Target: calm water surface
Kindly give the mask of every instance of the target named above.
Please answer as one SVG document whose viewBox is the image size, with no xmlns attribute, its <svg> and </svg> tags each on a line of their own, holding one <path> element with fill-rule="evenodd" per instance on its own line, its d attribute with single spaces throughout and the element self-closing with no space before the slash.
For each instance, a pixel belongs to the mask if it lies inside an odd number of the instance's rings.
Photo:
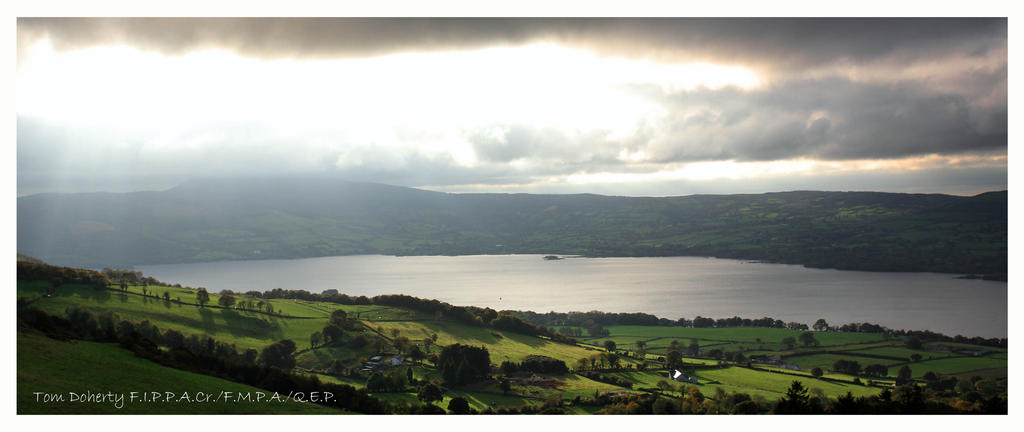
<svg viewBox="0 0 1024 432">
<path fill-rule="evenodd" d="M 491 307 L 499 310 L 643 312 L 671 319 L 700 316 L 719 318 L 738 315 L 747 318 L 768 317 L 810 324 L 822 317 L 830 323 L 873 322 L 893 328 L 933 330 L 950 335 L 1007 337 L 1007 283 L 957 279 L 948 274 L 863 272 L 811 269 L 800 266 L 693 257 L 639 258 L 570 258 L 554 261 L 543 260 L 540 255 L 424 256 L 403 257 L 368 255 L 285 260 L 238 261 L 192 264 L 139 266 L 141 271 L 160 280 L 217 291 L 228 289 L 238 292 L 279 288 L 318 291 L 333 288 L 350 295 L 404 294 L 457 304 Z"/>
</svg>

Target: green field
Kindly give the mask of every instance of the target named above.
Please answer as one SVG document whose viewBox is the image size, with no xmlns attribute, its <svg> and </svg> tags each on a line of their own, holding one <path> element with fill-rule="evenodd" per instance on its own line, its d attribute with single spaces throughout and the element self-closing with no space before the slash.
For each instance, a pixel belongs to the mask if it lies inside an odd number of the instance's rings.
<svg viewBox="0 0 1024 432">
<path fill-rule="evenodd" d="M 808 389 L 819 388 L 827 395 L 834 397 L 850 392 L 856 396 L 864 396 L 878 393 L 880 389 L 854 384 L 842 384 L 810 378 L 767 372 L 758 371 L 737 367 L 730 367 L 722 369 L 701 370 L 696 373 L 699 377 L 711 381 L 711 383 L 700 386 L 702 392 L 706 394 L 713 392 L 715 387 L 720 387 L 726 391 L 739 391 L 754 394 L 760 394 L 769 399 L 776 399 L 783 396 L 793 381 L 799 381 Z"/>
<path fill-rule="evenodd" d="M 582 348 L 510 332 L 446 321 L 431 321 L 377 322 L 371 323 L 371 327 L 384 329 L 383 333 L 390 335 L 393 328 L 413 340 L 421 340 L 434 334 L 438 335 L 437 344 L 441 346 L 457 343 L 487 347 L 492 363 L 499 364 L 505 360 L 519 361 L 531 354 L 542 355 L 562 360 L 571 366 L 577 359 L 591 356 L 598 352 Z"/>
<path fill-rule="evenodd" d="M 149 414 L 156 413 L 179 414 L 256 414 L 269 412 L 288 414 L 338 414 L 344 411 L 306 403 L 287 402 L 237 403 L 225 402 L 192 403 L 164 402 L 146 403 L 126 401 L 121 409 L 116 408 L 114 403 L 93 403 L 71 402 L 69 392 L 80 394 L 86 392 L 102 393 L 157 392 L 193 393 L 197 391 L 212 392 L 228 391 L 238 393 L 254 393 L 262 390 L 225 380 L 166 367 L 138 357 L 114 344 L 97 343 L 84 341 L 66 342 L 57 341 L 32 332 L 18 331 L 17 336 L 17 414 Z M 66 394 L 64 402 L 44 403 L 36 402 L 35 392 Z"/>
<path fill-rule="evenodd" d="M 126 294 L 109 291 L 98 291 L 88 287 L 62 286 L 52 298 L 42 298 L 31 305 L 51 314 L 64 315 L 66 308 L 73 305 L 85 306 L 98 312 L 107 310 L 115 312 L 123 319 L 129 319 L 139 322 L 147 320 L 162 330 L 173 329 L 189 334 L 205 334 L 220 340 L 233 342 L 239 349 L 260 349 L 278 340 L 291 338 L 301 348 L 309 347 L 309 335 L 323 328 L 329 315 L 325 313 L 315 318 L 283 318 L 261 313 L 196 306 L 165 301 L 133 294 Z M 305 316 L 313 316 L 310 310 L 287 300 L 273 300 L 274 307 L 293 313 L 301 313 Z M 37 296 L 45 291 L 44 284 L 28 284 L 18 283 L 18 297 Z M 181 296 L 183 302 L 194 301 L 194 293 L 187 290 L 171 288 L 171 299 Z M 217 296 L 211 295 L 211 304 L 216 304 Z"/>
<path fill-rule="evenodd" d="M 908 365 L 911 369 L 913 377 L 920 377 L 930 371 L 939 374 L 961 374 L 973 371 L 1003 368 L 1007 368 L 1007 360 L 985 356 L 986 357 L 958 357 L 932 360 L 910 363 Z M 900 366 L 894 366 L 889 368 L 889 374 L 895 376 Z"/>
<path fill-rule="evenodd" d="M 948 352 L 924 350 L 914 350 L 899 346 L 891 346 L 887 347 L 880 347 L 853 351 L 851 352 L 865 354 L 898 357 L 904 358 L 906 361 L 910 361 L 911 355 L 916 354 L 920 355 L 922 359 L 941 358 L 948 357 L 955 354 Z M 891 360 L 884 360 L 890 362 L 896 362 Z M 883 364 L 883 361 L 878 362 Z"/>
<path fill-rule="evenodd" d="M 846 356 L 839 354 L 815 354 L 813 355 L 797 356 L 785 358 L 784 362 L 796 364 L 805 370 L 809 370 L 813 368 L 818 367 L 824 370 L 830 370 L 836 361 L 842 359 L 856 361 L 860 363 L 862 367 L 871 364 L 890 364 L 894 361 L 880 359 Z"/>
<path fill-rule="evenodd" d="M 878 363 L 890 366 L 888 379 L 859 377 L 861 381 L 891 382 L 903 360 L 862 357 L 868 355 L 907 358 L 916 352 L 925 360 L 909 364 L 916 378 L 929 371 L 966 378 L 973 374 L 999 379 L 1006 377 L 1007 351 L 995 349 L 983 357 L 967 357 L 951 352 L 907 349 L 901 340 L 886 340 L 882 334 L 826 332 L 813 332 L 820 346 L 787 348 L 779 342 L 786 337 L 796 338 L 803 331 L 754 327 L 692 328 L 661 326 L 608 326 L 611 335 L 572 345 L 517 333 L 441 319 L 408 309 L 382 306 L 354 306 L 298 300 L 262 300 L 273 306 L 275 314 L 215 307 L 220 296 L 213 294 L 207 307 L 198 307 L 194 290 L 165 287 L 146 287 L 150 294 L 168 292 L 173 302 L 141 295 L 143 287 L 131 286 L 128 293 L 69 285 L 60 286 L 52 297 L 46 297 L 48 282 L 18 282 L 17 297 L 34 300 L 30 306 L 61 317 L 69 306 L 81 306 L 97 312 L 113 311 L 122 319 L 151 322 L 161 330 L 174 329 L 188 335 L 205 335 L 234 345 L 239 350 L 263 348 L 281 339 L 291 339 L 298 345 L 295 374 L 313 374 L 323 382 L 366 388 L 366 378 L 325 375 L 338 360 L 347 374 L 357 372 L 368 358 L 381 352 L 395 352 L 394 337 L 403 336 L 429 356 L 439 353 L 444 346 L 458 343 L 487 348 L 493 367 L 507 360 L 518 362 L 530 355 L 541 355 L 561 360 L 574 369 L 578 360 L 605 354 L 604 341 L 615 341 L 624 370 L 603 370 L 600 374 L 630 381 L 632 388 L 592 380 L 575 373 L 549 376 L 559 383 L 549 388 L 516 381 L 506 395 L 492 379 L 445 391 L 444 400 L 435 404 L 444 408 L 453 397 L 464 396 L 474 409 L 538 405 L 553 399 L 589 398 L 601 393 L 642 393 L 657 386 L 667 372 L 660 359 L 674 340 L 683 350 L 695 339 L 704 351 L 700 356 L 682 358 L 685 365 L 697 365 L 698 389 L 708 397 L 725 392 L 747 393 L 759 400 L 773 402 L 783 395 L 794 380 L 834 398 L 850 392 L 856 396 L 878 394 L 878 388 L 853 383 L 858 377 L 827 372 L 822 380 L 811 377 L 808 370 L 817 366 L 828 372 L 837 359 L 856 360 L 863 366 Z M 89 342 L 62 343 L 34 334 L 18 332 L 18 410 L 25 413 L 59 412 L 104 413 L 110 412 L 227 413 L 267 412 L 266 407 L 236 404 L 194 406 L 177 404 L 130 406 L 120 411 L 105 405 L 58 404 L 41 407 L 31 401 L 31 391 L 62 392 L 96 388 L 139 392 L 135 385 L 160 389 L 254 391 L 251 387 L 172 369 L 138 358 L 117 345 Z M 752 364 L 775 372 L 745 368 L 746 362 L 732 363 L 706 357 L 711 349 L 783 357 L 783 363 L 796 363 L 805 371 L 789 371 L 772 364 Z M 357 320 L 334 345 L 309 349 L 311 333 L 322 330 L 334 310 L 343 310 Z M 275 413 L 334 413 L 333 409 L 301 404 L 281 404 L 269 409 Z M 410 367 L 416 380 L 442 381 L 440 371 L 425 360 Z M 414 391 L 372 393 L 383 400 L 399 403 L 418 403 Z M 645 341 L 647 371 L 634 370 L 641 362 L 635 357 L 638 341 Z M 359 334 L 374 342 L 356 348 L 350 344 Z M 593 413 L 598 407 L 564 407 L 568 412 Z M 674 383 L 666 395 L 679 396 L 678 388 L 695 385 Z M 956 350 L 977 350 L 984 347 L 949 343 Z M 238 300 L 260 301 L 242 296 Z"/>
</svg>

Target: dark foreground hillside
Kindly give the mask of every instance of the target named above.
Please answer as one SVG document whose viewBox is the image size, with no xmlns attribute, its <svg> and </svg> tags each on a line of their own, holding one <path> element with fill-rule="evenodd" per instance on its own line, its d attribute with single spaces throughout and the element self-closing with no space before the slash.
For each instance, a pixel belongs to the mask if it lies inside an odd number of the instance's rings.
<svg viewBox="0 0 1024 432">
<path fill-rule="evenodd" d="M 353 297 L 332 290 L 317 294 L 302 290 L 235 293 L 215 293 L 163 283 L 134 272 L 101 272 L 20 261 L 17 267 L 17 411 L 22 414 L 95 413 L 159 414 L 266 413 L 462 414 L 471 413 L 524 414 L 723 414 L 792 413 L 872 414 L 1007 413 L 1008 340 L 948 336 L 926 331 L 893 330 L 871 323 L 829 324 L 823 317 L 811 325 L 764 318 L 698 318 L 673 321 L 642 313 L 516 313 L 399 295 Z"/>
<path fill-rule="evenodd" d="M 450 194 L 376 184 L 343 182 L 335 179 L 193 180 L 168 191 L 124 193 L 46 194 L 18 198 L 18 251 L 57 264 L 94 267 L 248 259 L 291 258 L 353 254 L 429 255 L 434 254 L 551 253 L 597 256 L 662 256 L 695 255 L 781 262 L 828 268 L 887 271 L 927 271 L 1005 276 L 1007 265 L 1007 192 L 993 192 L 971 197 L 925 194 L 803 191 L 746 195 L 703 195 L 657 198 L 618 197 L 594 195 Z"/>
</svg>

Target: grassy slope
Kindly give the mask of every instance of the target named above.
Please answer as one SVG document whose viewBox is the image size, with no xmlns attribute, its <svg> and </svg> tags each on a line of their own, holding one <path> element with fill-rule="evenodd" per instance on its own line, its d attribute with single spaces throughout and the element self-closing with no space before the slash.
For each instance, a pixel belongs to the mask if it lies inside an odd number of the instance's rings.
<svg viewBox="0 0 1024 432">
<path fill-rule="evenodd" d="M 433 333 L 438 335 L 437 343 L 430 351 L 437 352 L 440 346 L 456 343 L 487 347 L 494 365 L 506 360 L 517 361 L 530 354 L 539 354 L 561 359 L 573 367 L 576 360 L 603 351 L 566 345 L 514 333 L 427 318 L 408 310 L 377 306 L 349 306 L 289 300 L 270 300 L 276 310 L 301 318 L 291 318 L 166 302 L 137 295 L 95 291 L 91 288 L 64 286 L 54 298 L 40 298 L 33 306 L 61 316 L 67 306 L 78 304 L 99 310 L 113 310 L 123 317 L 139 321 L 147 319 L 162 329 L 175 328 L 187 334 L 205 333 L 222 340 L 232 341 L 240 348 L 260 348 L 282 338 L 291 338 L 302 348 L 308 346 L 309 334 L 322 328 L 332 310 L 341 309 L 360 316 L 366 324 L 390 337 L 393 330 L 419 344 Z M 644 339 L 652 352 L 676 339 L 685 347 L 693 337 L 705 348 L 737 349 L 741 345 L 750 350 L 758 347 L 779 348 L 778 341 L 785 337 L 795 337 L 800 331 L 762 328 L 700 328 L 625 326 L 609 326 L 610 337 L 587 339 L 595 344 L 614 339 L 626 348 Z M 701 370 L 699 389 L 709 396 L 718 388 L 760 395 L 772 400 L 782 395 L 795 378 L 809 387 L 817 387 L 834 396 L 850 391 L 857 395 L 878 392 L 872 388 L 731 367 L 723 369 Z M 444 407 L 453 395 L 464 395 L 477 410 L 487 406 L 534 404 L 553 396 L 570 399 L 576 396 L 589 397 L 596 391 L 622 391 L 626 389 L 570 374 L 557 378 L 566 384 L 557 389 L 514 385 L 512 394 L 505 396 L 496 388 L 462 389 L 449 393 L 440 405 Z M 883 355 L 908 354 L 899 341 L 886 341 L 878 334 L 815 332 L 821 347 L 779 352 L 804 367 L 820 366 L 827 370 L 842 355 L 838 353 L 799 355 L 806 350 L 854 350 Z M 929 370 L 944 373 L 1006 369 L 1006 352 L 998 352 L 987 357 L 932 360 L 911 364 L 915 377 Z M 337 358 L 355 363 L 372 354 L 369 346 L 357 351 L 346 346 L 309 351 L 298 356 L 298 366 L 306 368 L 324 368 Z M 655 386 L 662 378 L 652 372 L 608 372 L 633 381 L 636 388 Z M 18 297 L 35 298 L 45 291 L 45 284 L 18 282 Z M 185 303 L 194 302 L 194 290 L 153 287 L 159 295 L 165 290 Z M 416 378 L 437 377 L 436 369 L 415 368 Z M 358 380 L 320 376 L 325 380 L 363 386 Z M 383 399 L 406 400 L 415 395 L 383 393 Z M 874 363 L 876 359 L 848 357 L 864 365 Z M 717 364 L 714 360 L 695 359 L 689 362 Z M 830 377 L 843 380 L 853 380 L 848 376 L 838 374 Z M 940 355 L 944 353 L 923 350 L 922 355 Z M 216 304 L 218 296 L 211 294 L 211 304 Z M 132 292 L 141 292 L 141 287 L 131 287 Z M 878 363 L 891 364 L 878 358 Z"/>
<path fill-rule="evenodd" d="M 702 394 L 711 394 L 715 387 L 721 387 L 726 391 L 739 391 L 754 394 L 760 394 L 771 400 L 782 397 L 793 381 L 799 381 L 807 388 L 820 388 L 828 395 L 833 397 L 851 392 L 856 396 L 870 395 L 878 393 L 880 389 L 851 384 L 841 384 L 815 379 L 758 371 L 736 367 L 731 367 L 722 369 L 702 370 L 697 372 L 698 377 L 711 381 L 710 383 L 701 386 Z"/>
<path fill-rule="evenodd" d="M 386 335 L 390 335 L 392 329 L 397 329 L 401 334 L 413 340 L 421 340 L 435 333 L 438 335 L 437 345 L 441 346 L 457 343 L 487 347 L 492 363 L 499 364 L 505 360 L 520 361 L 528 355 L 534 354 L 547 356 L 562 360 L 572 366 L 578 358 L 588 357 L 598 352 L 574 346 L 557 343 L 542 339 L 494 329 L 470 326 L 452 322 L 432 321 L 381 322 L 370 323 L 374 328 L 381 327 Z"/>
<path fill-rule="evenodd" d="M 914 350 L 900 346 L 888 346 L 852 351 L 855 353 L 860 353 L 873 355 L 877 355 L 897 357 L 901 357 L 909 361 L 913 354 L 919 354 L 923 359 L 948 357 L 955 354 L 948 352 L 924 350 Z M 893 361 L 880 361 L 878 363 L 892 362 Z"/>
<path fill-rule="evenodd" d="M 1007 360 L 985 356 L 983 357 L 959 357 L 930 360 L 907 364 L 911 369 L 913 377 L 920 377 L 929 371 L 941 374 L 960 374 L 973 371 L 1003 368 L 1007 368 Z M 895 376 L 901 366 L 894 366 L 889 368 L 889 374 Z"/>
<path fill-rule="evenodd" d="M 115 345 L 82 341 L 62 342 L 31 332 L 17 332 L 17 405 L 19 414 L 230 414 L 267 413 L 271 405 L 275 414 L 337 414 L 343 411 L 310 404 L 289 402 L 283 403 L 214 403 L 200 404 L 174 403 L 126 403 L 120 411 L 111 404 L 87 403 L 36 403 L 33 392 L 59 393 L 105 392 L 126 393 L 134 391 L 170 391 L 175 393 L 205 391 L 258 392 L 256 388 L 216 378 L 170 368 L 136 357 L 130 352 Z"/>
<path fill-rule="evenodd" d="M 130 193 L 44 194 L 18 198 L 18 250 L 57 264 L 94 267 L 239 259 L 274 259 L 373 253 L 398 254 L 564 253 L 597 256 L 650 256 L 685 255 L 729 257 L 853 269 L 1006 274 L 1007 192 L 991 193 L 973 197 L 855 192 L 792 192 L 746 195 L 700 195 L 681 197 L 639 198 L 590 195 L 448 194 L 381 185 L 351 183 L 325 178 L 195 180 L 167 191 Z"/>
<path fill-rule="evenodd" d="M 212 308 L 200 308 L 196 306 L 163 301 L 131 294 L 124 294 L 108 291 L 97 291 L 87 287 L 61 286 L 53 298 L 42 298 L 31 305 L 49 313 L 63 316 L 67 307 L 74 305 L 88 307 L 97 311 L 112 310 L 123 319 L 128 318 L 139 322 L 148 320 L 162 330 L 171 329 L 179 330 L 185 334 L 207 334 L 219 340 L 234 342 L 239 349 L 249 348 L 260 349 L 278 340 L 293 339 L 300 349 L 308 347 L 310 334 L 323 328 L 327 321 L 326 313 L 314 319 L 281 318 L 258 313 Z M 18 297 L 33 297 L 44 291 L 41 284 L 18 282 Z M 183 302 L 189 302 L 191 293 L 184 289 L 171 289 L 172 298 L 181 297 Z M 287 308 L 287 301 L 273 301 L 275 306 L 292 312 L 295 308 Z M 216 304 L 216 296 L 211 295 L 211 304 Z"/>
</svg>

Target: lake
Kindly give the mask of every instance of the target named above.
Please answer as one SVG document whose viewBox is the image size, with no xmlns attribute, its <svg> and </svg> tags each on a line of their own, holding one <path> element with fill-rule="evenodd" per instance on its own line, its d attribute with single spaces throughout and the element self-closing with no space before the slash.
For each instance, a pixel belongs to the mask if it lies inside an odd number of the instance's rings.
<svg viewBox="0 0 1024 432">
<path fill-rule="evenodd" d="M 318 292 L 332 288 L 349 295 L 403 294 L 446 301 L 452 304 L 490 307 L 498 310 L 644 312 L 670 319 L 704 317 L 772 318 L 809 324 L 823 317 L 832 325 L 856 322 L 872 322 L 896 329 L 926 329 L 950 335 L 1007 337 L 1007 282 L 957 279 L 951 274 L 862 272 L 804 268 L 797 265 L 755 263 L 736 260 L 695 257 L 607 258 L 571 258 L 545 261 L 541 255 L 403 256 L 364 255 L 285 260 L 235 261 L 209 263 L 137 266 L 137 270 L 165 282 L 206 288 L 213 292 L 227 289 L 239 292 L 280 288 Z"/>
</svg>

